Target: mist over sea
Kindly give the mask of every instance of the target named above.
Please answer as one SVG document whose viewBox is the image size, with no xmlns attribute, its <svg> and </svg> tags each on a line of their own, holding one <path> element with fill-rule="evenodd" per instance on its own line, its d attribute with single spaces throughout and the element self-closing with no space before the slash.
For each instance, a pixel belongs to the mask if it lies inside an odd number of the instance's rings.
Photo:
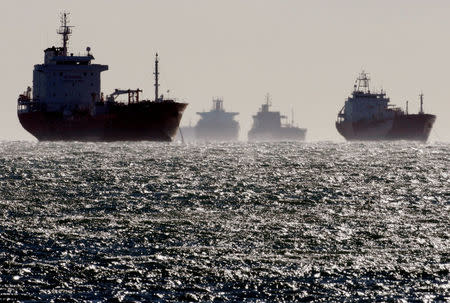
<svg viewBox="0 0 450 303">
<path fill-rule="evenodd" d="M 155 301 L 164 302 L 254 302 L 337 301 L 450 302 L 450 143 L 423 144 L 407 142 L 381 143 L 249 143 L 188 145 L 159 143 L 58 143 L 0 142 L 0 300 L 20 301 L 115 302 Z"/>
</svg>

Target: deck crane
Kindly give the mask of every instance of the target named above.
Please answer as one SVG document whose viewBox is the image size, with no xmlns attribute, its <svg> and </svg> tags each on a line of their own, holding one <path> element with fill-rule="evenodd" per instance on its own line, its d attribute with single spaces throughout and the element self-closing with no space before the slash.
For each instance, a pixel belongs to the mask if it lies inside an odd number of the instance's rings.
<svg viewBox="0 0 450 303">
<path fill-rule="evenodd" d="M 119 95 L 128 94 L 128 103 L 138 103 L 139 101 L 139 93 L 143 91 L 139 89 L 133 90 L 130 89 L 126 90 L 115 89 L 115 91 L 111 94 L 108 96 L 107 101 L 110 102 L 114 102 L 115 100 Z"/>
</svg>

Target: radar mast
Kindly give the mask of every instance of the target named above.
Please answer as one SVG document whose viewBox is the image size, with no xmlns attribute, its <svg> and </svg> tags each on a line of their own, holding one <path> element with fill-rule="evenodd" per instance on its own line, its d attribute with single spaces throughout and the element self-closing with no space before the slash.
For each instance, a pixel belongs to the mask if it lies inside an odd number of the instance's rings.
<svg viewBox="0 0 450 303">
<path fill-rule="evenodd" d="M 63 45 L 63 56 L 67 56 L 67 48 L 69 37 L 72 33 L 72 31 L 71 27 L 74 27 L 72 26 L 68 26 L 69 21 L 68 20 L 68 14 L 70 14 L 65 12 L 61 14 L 61 25 L 58 31 L 56 32 L 61 35 L 62 35 Z"/>
<path fill-rule="evenodd" d="M 269 107 L 272 105 L 270 99 L 270 95 L 268 92 L 266 95 L 266 103 L 262 105 L 261 111 L 263 112 L 267 112 L 269 111 Z"/>
<path fill-rule="evenodd" d="M 217 98 L 213 99 L 213 110 L 216 111 L 224 111 L 223 106 L 223 99 L 221 98 Z"/>
<path fill-rule="evenodd" d="M 363 70 L 357 79 L 354 88 L 355 88 L 355 92 L 370 93 L 370 89 L 369 85 L 370 79 L 369 75 Z"/>
</svg>

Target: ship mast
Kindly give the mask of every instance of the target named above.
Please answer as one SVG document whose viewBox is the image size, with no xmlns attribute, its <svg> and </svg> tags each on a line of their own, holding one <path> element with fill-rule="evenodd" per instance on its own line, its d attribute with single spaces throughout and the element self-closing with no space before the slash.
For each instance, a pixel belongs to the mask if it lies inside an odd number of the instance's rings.
<svg viewBox="0 0 450 303">
<path fill-rule="evenodd" d="M 159 99 L 158 94 L 158 90 L 159 86 L 158 79 L 159 74 L 158 69 L 158 53 L 156 53 L 155 62 L 155 73 L 154 71 L 155 79 L 155 85 L 154 83 L 155 89 L 155 101 L 158 101 Z"/>
<path fill-rule="evenodd" d="M 266 103 L 268 106 L 271 105 L 270 102 L 270 95 L 268 92 L 266 95 Z"/>
<path fill-rule="evenodd" d="M 261 110 L 263 112 L 267 112 L 269 111 L 269 107 L 271 104 L 270 99 L 270 95 L 268 92 L 266 95 L 266 104 L 263 104 Z"/>
<path fill-rule="evenodd" d="M 63 45 L 63 56 L 67 56 L 67 46 L 69 38 L 69 36 L 72 32 L 71 27 L 73 26 L 68 26 L 68 13 L 63 13 L 61 16 L 61 25 L 57 33 L 61 35 L 62 35 Z"/>
<path fill-rule="evenodd" d="M 295 125 L 294 124 L 294 110 L 292 107 L 291 112 L 291 126 Z"/>
<path fill-rule="evenodd" d="M 369 75 L 364 71 L 363 70 L 357 79 L 354 88 L 355 86 L 355 91 L 360 92 L 366 93 L 370 93 L 369 83 L 370 81 Z"/>
<path fill-rule="evenodd" d="M 423 109 L 423 98 L 424 94 L 422 93 L 419 95 L 420 99 L 420 109 L 419 114 L 424 114 Z"/>
</svg>

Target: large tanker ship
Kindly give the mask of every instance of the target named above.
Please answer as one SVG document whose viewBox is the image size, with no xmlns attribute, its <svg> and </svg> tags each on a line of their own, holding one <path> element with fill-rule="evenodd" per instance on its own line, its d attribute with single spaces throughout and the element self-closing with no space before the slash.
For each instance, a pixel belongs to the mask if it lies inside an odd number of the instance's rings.
<svg viewBox="0 0 450 303">
<path fill-rule="evenodd" d="M 389 104 L 390 100 L 383 91 L 376 93 L 371 92 L 369 86 L 370 79 L 367 74 L 363 71 L 357 79 L 352 95 L 346 101 L 344 106 L 338 114 L 336 125 L 338 131 L 346 140 L 413 140 L 426 142 L 428 138 L 436 118 L 436 116 L 431 114 L 425 114 L 423 110 L 423 94 L 420 94 L 420 109 L 418 114 L 409 114 L 407 108 L 406 112 L 399 108 Z"/>
<path fill-rule="evenodd" d="M 23 127 L 40 141 L 113 141 L 132 140 L 171 141 L 177 132 L 181 118 L 187 104 L 164 98 L 158 94 L 158 53 L 155 60 L 155 100 L 139 100 L 141 89 L 117 89 L 106 97 L 101 93 L 100 84 L 100 73 L 109 69 L 107 65 L 92 64 L 93 57 L 88 46 L 87 54 L 75 56 L 68 53 L 67 45 L 72 30 L 68 23 L 67 14 L 63 14 L 61 18 L 61 26 L 58 32 L 62 37 L 62 47 L 53 47 L 45 49 L 44 64 L 35 64 L 33 75 L 33 88 L 29 87 L 18 99 L 18 118 Z M 122 101 L 115 100 L 121 95 L 128 95 L 127 100 Z"/>
</svg>

